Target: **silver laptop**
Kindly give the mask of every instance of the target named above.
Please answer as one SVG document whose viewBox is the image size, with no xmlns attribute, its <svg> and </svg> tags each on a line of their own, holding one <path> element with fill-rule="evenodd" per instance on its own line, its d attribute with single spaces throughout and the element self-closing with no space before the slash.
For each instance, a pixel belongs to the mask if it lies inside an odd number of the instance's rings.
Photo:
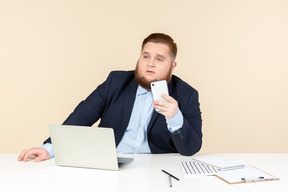
<svg viewBox="0 0 288 192">
<path fill-rule="evenodd" d="M 64 166 L 80 167 L 89 168 L 105 169 L 110 170 L 117 170 L 121 167 L 131 162 L 134 158 L 117 158 L 115 141 L 114 136 L 114 132 L 112 128 L 106 128 L 92 127 L 80 126 L 58 125 L 49 125 L 50 134 L 52 142 L 54 154 L 55 161 L 57 165 Z"/>
</svg>

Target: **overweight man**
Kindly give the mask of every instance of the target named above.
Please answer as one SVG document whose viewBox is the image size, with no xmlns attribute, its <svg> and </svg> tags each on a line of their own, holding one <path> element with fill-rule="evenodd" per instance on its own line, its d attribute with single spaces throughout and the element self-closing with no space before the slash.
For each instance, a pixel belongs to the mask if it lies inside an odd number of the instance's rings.
<svg viewBox="0 0 288 192">
<path fill-rule="evenodd" d="M 117 149 L 117 153 L 179 153 L 186 156 L 190 156 L 196 153 L 201 149 L 202 141 L 202 121 L 198 93 L 195 89 L 178 77 L 172 74 L 176 66 L 177 45 L 170 36 L 162 33 L 153 33 L 143 40 L 140 56 L 134 71 L 112 71 L 104 82 L 95 89 L 86 99 L 81 102 L 63 123 L 65 125 L 91 126 L 100 119 L 99 127 L 108 127 L 114 129 L 115 139 Z M 18 157 L 18 161 L 27 161 L 28 157 L 32 155 L 37 157 L 33 160 L 36 162 L 53 158 L 53 145 L 49 137 L 41 147 L 31 148 L 23 151 Z M 168 102 L 158 101 L 154 101 L 151 91 L 150 83 L 159 80 L 166 80 L 168 83 L 169 96 L 164 94 L 161 96 Z"/>
</svg>

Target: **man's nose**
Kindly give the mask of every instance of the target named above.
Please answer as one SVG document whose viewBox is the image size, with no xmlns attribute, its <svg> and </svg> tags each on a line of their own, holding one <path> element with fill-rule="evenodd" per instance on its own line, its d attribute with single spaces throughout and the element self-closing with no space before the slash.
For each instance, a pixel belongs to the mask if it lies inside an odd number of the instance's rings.
<svg viewBox="0 0 288 192">
<path fill-rule="evenodd" d="M 148 63 L 148 66 L 153 67 L 155 67 L 156 66 L 154 60 L 155 59 L 150 59 Z"/>
</svg>

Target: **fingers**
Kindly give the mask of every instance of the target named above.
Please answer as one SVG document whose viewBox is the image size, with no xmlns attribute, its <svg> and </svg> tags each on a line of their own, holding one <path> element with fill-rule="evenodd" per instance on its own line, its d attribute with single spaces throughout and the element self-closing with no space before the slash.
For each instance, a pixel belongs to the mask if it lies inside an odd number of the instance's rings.
<svg viewBox="0 0 288 192">
<path fill-rule="evenodd" d="M 154 103 L 153 107 L 159 111 L 157 112 L 163 115 L 167 118 L 171 118 L 175 115 L 177 114 L 178 110 L 178 105 L 177 101 L 173 98 L 167 95 L 163 94 L 162 97 L 167 100 L 167 102 L 159 101 L 154 101 Z"/>
<path fill-rule="evenodd" d="M 161 97 L 165 99 L 165 101 L 166 99 L 168 103 L 169 103 L 173 102 L 174 98 L 172 98 L 172 97 L 165 94 L 162 94 Z"/>
<path fill-rule="evenodd" d="M 39 162 L 44 160 L 43 157 L 40 156 L 36 158 L 35 157 L 34 162 Z"/>
<path fill-rule="evenodd" d="M 37 158 L 34 159 L 34 162 L 37 162 L 46 160 L 50 159 L 50 155 L 48 151 L 46 149 L 40 148 L 41 153 L 39 153 Z"/>
<path fill-rule="evenodd" d="M 26 162 L 29 156 L 34 154 L 34 148 L 30 149 L 28 149 L 23 151 L 20 155 L 18 159 L 18 161 L 22 161 Z"/>
<path fill-rule="evenodd" d="M 49 157 L 43 154 L 44 155 L 41 155 L 34 159 L 34 162 L 38 162 L 42 161 L 47 160 L 51 157 L 49 155 Z"/>
<path fill-rule="evenodd" d="M 178 109 L 174 111 L 175 110 L 167 109 L 162 109 L 164 110 L 160 110 L 157 112 L 163 115 L 168 119 L 172 118 L 173 117 L 177 114 L 178 110 Z"/>
<path fill-rule="evenodd" d="M 48 151 L 42 148 L 33 148 L 25 150 L 19 155 L 18 160 L 18 161 L 22 161 L 26 162 L 29 157 L 29 156 L 33 155 L 37 157 L 37 158 L 34 159 L 35 162 L 37 162 L 49 159 L 50 157 L 50 155 Z"/>
<path fill-rule="evenodd" d="M 18 161 L 23 161 L 24 159 L 24 157 L 28 151 L 29 150 L 24 150 L 20 155 L 19 154 Z"/>
</svg>

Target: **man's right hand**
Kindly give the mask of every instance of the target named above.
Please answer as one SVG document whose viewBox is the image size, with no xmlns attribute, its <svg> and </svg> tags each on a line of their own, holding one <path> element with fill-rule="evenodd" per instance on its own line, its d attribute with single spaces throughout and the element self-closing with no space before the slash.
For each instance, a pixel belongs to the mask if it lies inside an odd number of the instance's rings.
<svg viewBox="0 0 288 192">
<path fill-rule="evenodd" d="M 50 155 L 48 151 L 46 149 L 38 147 L 34 147 L 36 148 L 33 148 L 25 150 L 19 155 L 18 160 L 18 161 L 22 161 L 26 162 L 29 156 L 32 155 L 36 156 L 36 159 L 35 157 L 34 162 L 38 162 L 50 159 Z"/>
</svg>

